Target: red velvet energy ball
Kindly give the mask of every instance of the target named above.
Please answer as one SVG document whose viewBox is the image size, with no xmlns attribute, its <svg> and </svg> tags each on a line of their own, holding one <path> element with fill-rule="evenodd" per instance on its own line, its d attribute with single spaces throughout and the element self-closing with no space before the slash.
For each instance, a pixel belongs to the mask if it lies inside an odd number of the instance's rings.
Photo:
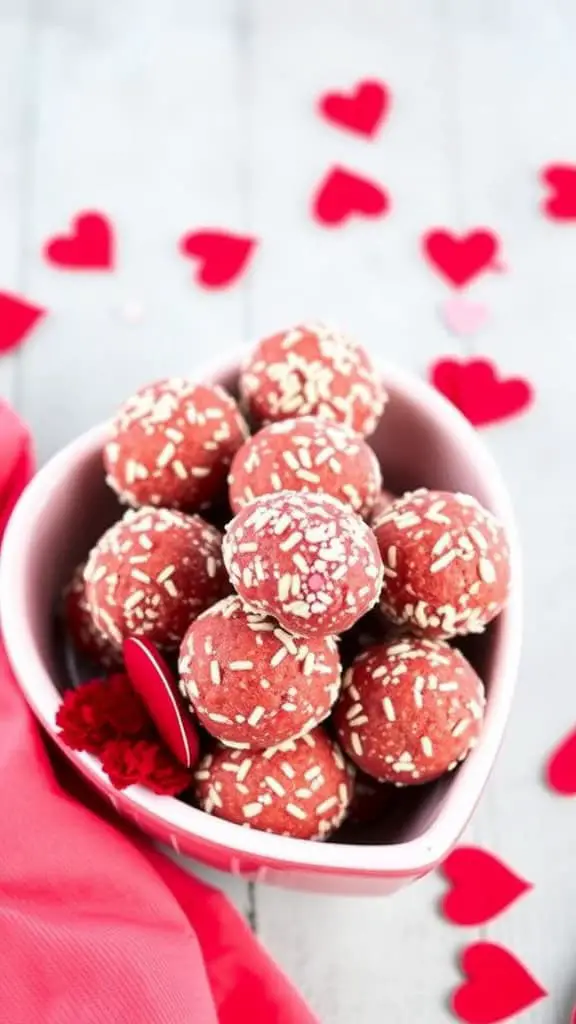
<svg viewBox="0 0 576 1024">
<path fill-rule="evenodd" d="M 345 674 L 342 692 L 334 710 L 333 722 L 339 742 L 356 765 L 367 774 L 381 781 L 404 785 L 428 782 L 455 768 L 475 745 L 481 732 L 485 703 L 484 686 L 474 670 L 461 653 L 442 641 L 408 637 L 376 646 L 360 655 Z"/>
<path fill-rule="evenodd" d="M 341 679 L 338 649 L 334 638 L 296 639 L 270 618 L 246 609 L 238 595 L 220 602 L 192 623 L 182 643 L 179 666 L 181 691 L 189 698 L 194 712 L 207 731 L 229 746 L 260 749 L 272 746 L 309 731 L 326 718 L 338 695 Z"/>
<path fill-rule="evenodd" d="M 189 516 L 173 510 L 145 507 L 126 512 L 123 518 L 108 529 L 91 552 L 85 569 L 86 595 L 91 615 L 98 630 L 119 648 L 126 636 L 144 637 L 161 647 L 172 648 L 178 646 L 190 622 L 227 592 L 228 584 L 221 557 L 221 534 L 199 516 Z"/>
<path fill-rule="evenodd" d="M 382 611 L 393 621 L 421 635 L 443 637 L 482 632 L 486 626 L 506 605 L 510 582 L 509 549 L 504 529 L 494 516 L 469 495 L 422 489 L 400 497 L 374 521 L 373 526 L 384 565 L 384 580 L 380 599 Z"/>
<path fill-rule="evenodd" d="M 242 510 L 228 526 L 223 543 L 223 556 L 233 587 L 253 609 L 274 616 L 285 629 L 302 636 L 325 636 L 339 633 L 349 628 L 377 601 L 382 581 L 382 564 L 373 532 L 361 519 L 331 496 L 320 494 L 314 495 L 285 491 L 263 496 L 254 504 Z"/>
<path fill-rule="evenodd" d="M 240 388 L 243 401 L 250 415 L 259 423 L 267 423 L 299 416 L 312 415 L 345 424 L 364 436 L 373 432 L 382 414 L 387 396 L 366 352 L 352 340 L 323 324 L 305 324 L 289 329 L 261 341 L 244 365 L 240 379 Z"/>
<path fill-rule="evenodd" d="M 86 593 L 86 583 L 84 579 L 85 563 L 81 563 L 76 569 L 63 594 L 62 614 L 69 637 L 77 651 L 84 655 L 94 663 L 108 668 L 121 664 L 122 659 L 119 651 L 103 633 L 97 628 L 91 613 Z"/>
<path fill-rule="evenodd" d="M 195 774 L 196 792 L 202 810 L 226 820 L 275 834 L 305 839 L 326 839 L 344 819 L 353 792 L 353 774 L 346 765 L 341 750 L 321 728 L 276 748 L 258 752 L 231 751 L 222 747 L 204 757 Z"/>
<path fill-rule="evenodd" d="M 173 378 L 152 383 L 138 391 L 125 402 L 112 424 L 111 435 L 104 449 L 104 462 L 107 473 L 107 481 L 123 502 L 135 506 L 147 505 L 173 507 L 191 511 L 207 508 L 223 493 L 228 469 L 234 455 L 248 434 L 247 427 L 233 398 L 218 386 L 198 384 L 183 378 Z"/>
<path fill-rule="evenodd" d="M 237 512 L 260 496 L 284 490 L 330 494 L 364 517 L 369 515 L 381 488 L 381 471 L 375 453 L 361 437 L 342 425 L 328 423 L 318 417 L 301 417 L 269 425 L 247 440 L 234 458 L 229 479 L 231 507 Z"/>
</svg>

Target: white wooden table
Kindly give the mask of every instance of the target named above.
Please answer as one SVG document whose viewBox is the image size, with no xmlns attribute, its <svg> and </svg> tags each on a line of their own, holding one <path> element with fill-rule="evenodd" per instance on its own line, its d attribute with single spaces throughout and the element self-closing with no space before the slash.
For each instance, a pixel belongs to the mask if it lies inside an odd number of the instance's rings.
<svg viewBox="0 0 576 1024">
<path fill-rule="evenodd" d="M 471 828 L 470 838 L 496 851 L 537 887 L 483 934 L 513 949 L 552 995 L 521 1019 L 538 1024 L 563 1024 L 576 997 L 576 821 L 574 803 L 549 795 L 538 779 L 545 753 L 569 726 L 576 710 L 572 663 L 564 663 L 573 632 L 576 500 L 572 469 L 576 442 L 573 375 L 576 362 L 576 226 L 556 226 L 539 216 L 537 169 L 546 162 L 576 160 L 576 4 L 571 0 L 290 0 L 0 0 L 0 287 L 21 290 L 49 307 L 52 316 L 16 356 L 0 361 L 0 389 L 31 422 L 43 460 L 74 435 L 107 414 L 133 387 L 155 376 L 191 370 L 204 355 L 306 317 L 326 317 L 352 332 L 375 352 L 420 371 L 439 353 L 478 351 L 496 358 L 504 371 L 527 374 L 538 388 L 538 405 L 526 418 L 485 432 L 513 491 L 525 545 L 527 627 L 518 698 L 498 767 Z M 459 978 L 453 959 L 459 947 L 481 933 L 448 927 L 434 909 L 443 883 L 435 876 L 388 900 L 339 899 L 259 889 L 219 876 L 218 881 L 249 916 L 263 941 L 300 986 L 325 1024 L 438 1024 L 451 1020 L 445 998 Z M 435 312 L 449 290 L 418 257 L 418 235 L 435 224 L 461 228 L 484 224 L 500 232 L 508 273 L 484 276 L 470 293 L 491 306 L 491 323 L 471 345 L 450 339 Z M 314 225 L 306 212 L 313 187 L 334 161 L 373 175 L 390 189 L 395 207 L 389 218 L 330 231 Z M 231 290 L 213 294 L 193 286 L 193 267 L 177 255 L 176 240 L 186 229 L 209 225 L 256 233 L 265 240 L 249 274 Z M 120 235 L 119 268 L 113 275 L 63 273 L 46 266 L 39 255 L 42 242 L 86 206 L 109 211 Z M 318 92 L 372 76 L 386 80 L 394 91 L 394 109 L 377 142 L 368 143 L 317 121 L 312 108 Z M 121 312 L 128 302 L 142 304 L 142 321 L 131 325 Z"/>
</svg>

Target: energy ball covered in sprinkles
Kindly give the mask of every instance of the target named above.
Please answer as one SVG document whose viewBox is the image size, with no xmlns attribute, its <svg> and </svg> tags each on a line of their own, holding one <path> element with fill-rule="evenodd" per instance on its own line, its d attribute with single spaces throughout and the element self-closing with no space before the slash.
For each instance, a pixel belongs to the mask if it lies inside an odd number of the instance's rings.
<svg viewBox="0 0 576 1024">
<path fill-rule="evenodd" d="M 298 416 L 312 415 L 345 424 L 365 437 L 373 432 L 382 414 L 387 396 L 366 352 L 352 340 L 323 324 L 305 324 L 289 329 L 261 341 L 244 365 L 240 379 L 240 388 L 243 401 L 249 413 L 257 423 L 268 423 Z"/>
<path fill-rule="evenodd" d="M 381 781 L 404 785 L 426 783 L 455 768 L 475 745 L 481 732 L 485 703 L 484 686 L 474 670 L 461 653 L 442 641 L 407 637 L 401 640 L 378 645 L 360 655 L 345 674 L 342 692 L 334 711 L 333 722 L 339 742 L 356 765 L 367 774 Z"/>
<path fill-rule="evenodd" d="M 382 564 L 373 532 L 360 518 L 331 496 L 285 491 L 261 497 L 258 502 L 242 510 L 227 527 L 223 543 L 223 557 L 233 586 L 246 603 L 256 610 L 274 616 L 284 628 L 300 636 L 326 636 L 347 630 L 377 601 L 382 581 Z"/>
<path fill-rule="evenodd" d="M 381 471 L 375 453 L 360 436 L 342 425 L 328 423 L 318 417 L 308 416 L 271 424 L 246 441 L 233 460 L 229 480 L 231 505 L 236 513 L 262 495 L 286 490 L 330 494 L 365 518 L 369 515 L 381 488 Z"/>
<path fill-rule="evenodd" d="M 268 617 L 246 609 L 239 597 L 231 596 L 220 602 L 192 623 L 182 643 L 179 666 L 181 691 L 188 697 L 201 724 L 224 744 L 241 748 L 263 749 L 310 731 L 326 718 L 339 693 L 341 678 L 338 649 L 334 637 L 297 639 Z"/>
<path fill-rule="evenodd" d="M 88 605 L 96 628 L 118 648 L 127 636 L 141 636 L 162 647 L 173 648 L 179 645 L 190 622 L 227 592 L 228 584 L 221 556 L 221 533 L 197 515 L 189 516 L 177 511 L 145 507 L 127 511 L 122 519 L 109 528 L 91 552 L 84 572 Z"/>
<path fill-rule="evenodd" d="M 302 737 L 266 751 L 249 752 L 220 748 L 204 757 L 195 774 L 196 795 L 203 810 L 237 824 L 280 835 L 304 839 L 325 840 L 343 821 L 352 796 L 353 786 L 353 773 L 347 765 L 339 747 L 320 728 Z"/>
<path fill-rule="evenodd" d="M 383 612 L 397 624 L 406 625 L 412 632 L 431 637 L 448 637 L 480 632 L 506 605 L 510 581 L 509 549 L 503 526 L 470 495 L 421 489 L 398 499 L 374 521 L 373 526 L 384 565 L 384 579 L 380 601 Z"/>
<path fill-rule="evenodd" d="M 246 425 L 233 398 L 218 386 L 198 384 L 183 378 L 173 378 L 154 383 L 140 390 L 126 401 L 113 422 L 111 436 L 104 449 L 104 459 L 108 483 L 124 502 L 135 507 L 145 505 L 172 507 L 192 511 L 206 508 L 223 493 L 227 474 L 232 458 L 248 434 Z"/>
<path fill-rule="evenodd" d="M 97 666 L 112 667 L 122 663 L 120 652 L 107 637 L 98 630 L 92 616 L 86 594 L 86 583 L 84 579 L 85 563 L 81 563 L 76 569 L 63 594 L 62 615 L 68 635 L 77 651 L 84 655 Z"/>
</svg>

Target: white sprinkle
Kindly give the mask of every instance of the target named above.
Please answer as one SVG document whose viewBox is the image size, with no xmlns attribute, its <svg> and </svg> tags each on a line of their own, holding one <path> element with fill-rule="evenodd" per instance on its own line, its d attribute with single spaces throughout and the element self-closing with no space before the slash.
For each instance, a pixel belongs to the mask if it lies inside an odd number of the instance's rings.
<svg viewBox="0 0 576 1024">
<path fill-rule="evenodd" d="M 277 667 L 283 660 L 287 656 L 288 652 L 285 646 L 281 646 L 278 650 L 273 656 L 270 661 L 270 667 Z"/>
<path fill-rule="evenodd" d="M 304 777 L 307 781 L 311 781 L 321 774 L 321 770 L 320 766 L 314 766 L 309 769 L 304 773 Z"/>
<path fill-rule="evenodd" d="M 151 580 L 150 576 L 138 569 L 133 569 L 131 572 L 131 576 L 136 579 L 142 582 L 149 583 Z"/>
<path fill-rule="evenodd" d="M 421 737 L 420 742 L 424 755 L 428 757 L 433 757 L 433 744 L 428 736 Z"/>
<path fill-rule="evenodd" d="M 331 796 L 325 800 L 319 805 L 316 808 L 316 814 L 323 814 L 330 810 L 331 808 L 336 806 L 339 802 L 337 796 Z"/>
<path fill-rule="evenodd" d="M 265 713 L 265 708 L 262 706 L 256 706 L 248 718 L 247 721 L 250 726 L 254 726 L 258 724 L 258 723 Z"/>
<path fill-rule="evenodd" d="M 359 735 L 355 732 L 350 733 L 350 740 L 353 751 L 359 756 L 362 756 L 363 752 L 362 744 Z"/>
<path fill-rule="evenodd" d="M 240 660 L 229 663 L 228 668 L 233 671 L 237 671 L 250 670 L 254 668 L 253 662 L 249 660 Z"/>
<path fill-rule="evenodd" d="M 496 572 L 493 563 L 488 559 L 481 557 L 478 564 L 478 571 L 481 578 L 485 583 L 490 584 L 494 583 L 496 580 Z"/>
<path fill-rule="evenodd" d="M 226 716 L 218 713 L 212 712 L 214 713 L 209 713 L 207 717 L 212 721 L 217 723 L 226 724 L 231 724 L 230 719 Z"/>
<path fill-rule="evenodd" d="M 296 818 L 301 820 L 305 820 L 307 816 L 305 812 L 299 807 L 291 803 L 288 803 L 285 808 L 286 812 Z"/>
<path fill-rule="evenodd" d="M 126 600 L 124 604 L 125 609 L 131 609 L 140 603 L 145 597 L 145 593 L 141 590 L 137 590 L 132 593 Z"/>
<path fill-rule="evenodd" d="M 288 536 L 288 538 L 279 545 L 280 549 L 284 552 L 291 550 L 302 538 L 302 533 L 296 531 Z"/>
<path fill-rule="evenodd" d="M 477 546 L 481 551 L 487 550 L 488 546 L 487 540 L 478 528 L 474 526 L 468 526 L 468 533 Z"/>
<path fill-rule="evenodd" d="M 212 556 L 208 556 L 206 563 L 206 568 L 208 577 L 213 579 L 216 575 L 217 569 L 217 564 L 216 559 Z"/>
<path fill-rule="evenodd" d="M 254 552 L 258 550 L 258 545 L 254 542 L 239 543 L 238 550 L 239 553 L 243 553 Z"/>
<path fill-rule="evenodd" d="M 213 685 L 219 685 L 221 681 L 221 677 L 219 663 L 215 660 L 211 660 L 210 665 L 210 678 Z"/>
<path fill-rule="evenodd" d="M 396 716 L 394 706 L 392 701 L 389 697 L 385 697 L 382 702 L 384 712 L 386 717 L 388 721 L 392 722 L 396 721 Z"/>
<path fill-rule="evenodd" d="M 176 448 L 173 443 L 169 442 L 161 451 L 156 460 L 156 465 L 161 468 L 164 468 L 172 459 L 176 452 Z"/>
<path fill-rule="evenodd" d="M 289 763 L 284 761 L 280 764 L 280 768 L 283 773 L 288 779 L 293 780 L 296 774 L 295 771 Z"/>
<path fill-rule="evenodd" d="M 249 758 L 245 758 L 241 763 L 238 769 L 237 776 L 237 781 L 242 782 L 244 781 L 252 765 L 252 760 Z"/>
<path fill-rule="evenodd" d="M 451 549 L 431 564 L 430 569 L 430 574 L 435 574 L 448 566 L 457 556 L 457 552 L 455 549 Z"/>
<path fill-rule="evenodd" d="M 260 814 L 263 808 L 261 804 L 255 802 L 242 806 L 243 813 L 246 818 L 252 818 Z"/>
<path fill-rule="evenodd" d="M 270 776 L 265 776 L 264 781 L 273 792 L 280 797 L 284 797 L 286 793 L 285 789 L 274 777 Z"/>
<path fill-rule="evenodd" d="M 277 536 L 281 535 L 291 524 L 291 517 L 287 514 L 280 516 L 274 527 L 274 534 Z"/>
<path fill-rule="evenodd" d="M 172 576 L 175 571 L 175 565 L 169 565 L 162 570 L 158 575 L 156 579 L 159 584 L 163 583 Z"/>
<path fill-rule="evenodd" d="M 281 602 L 283 602 L 287 600 L 290 594 L 292 578 L 291 573 L 286 573 L 280 577 L 278 584 L 278 597 Z"/>
<path fill-rule="evenodd" d="M 457 723 L 451 731 L 452 737 L 456 738 L 462 734 L 465 731 L 469 724 L 469 719 L 462 719 Z"/>
</svg>

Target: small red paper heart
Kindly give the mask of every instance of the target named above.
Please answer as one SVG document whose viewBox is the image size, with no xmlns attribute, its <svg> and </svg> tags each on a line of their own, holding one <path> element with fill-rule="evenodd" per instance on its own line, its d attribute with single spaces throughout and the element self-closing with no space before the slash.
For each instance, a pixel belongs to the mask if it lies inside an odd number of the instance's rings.
<svg viewBox="0 0 576 1024">
<path fill-rule="evenodd" d="M 432 384 L 465 415 L 474 426 L 482 426 L 501 421 L 520 413 L 530 406 L 534 398 L 533 389 L 527 381 L 521 378 L 500 379 L 494 364 L 487 359 L 480 358 L 463 361 L 450 358 L 437 360 L 432 366 L 429 375 Z"/>
<path fill-rule="evenodd" d="M 557 164 L 546 166 L 539 175 L 543 183 L 551 187 L 551 193 L 544 202 L 542 206 L 544 213 L 554 220 L 576 220 L 576 165 Z"/>
<path fill-rule="evenodd" d="M 245 268 L 257 244 L 256 239 L 218 230 L 203 230 L 185 234 L 180 241 L 180 250 L 186 256 L 198 259 L 199 263 L 196 279 L 199 283 L 209 288 L 217 288 L 224 287 L 234 282 Z"/>
<path fill-rule="evenodd" d="M 51 263 L 62 268 L 84 270 L 112 270 L 114 262 L 114 241 L 112 225 L 105 215 L 94 211 L 88 211 L 77 214 L 73 219 L 71 232 L 67 235 L 54 237 L 44 245 L 44 257 Z"/>
<path fill-rule="evenodd" d="M 22 343 L 29 332 L 47 313 L 46 309 L 30 302 L 20 296 L 0 291 L 0 354 L 7 353 L 14 350 Z"/>
<path fill-rule="evenodd" d="M 445 917 L 454 924 L 466 926 L 481 925 L 493 919 L 523 894 L 531 889 L 532 885 L 514 873 L 500 860 L 490 853 L 475 847 L 461 847 L 454 850 L 442 864 L 441 869 L 452 885 L 451 889 L 444 897 L 441 904 L 442 911 Z"/>
<path fill-rule="evenodd" d="M 548 784 L 556 793 L 566 796 L 576 796 L 576 728 L 566 736 L 550 756 L 546 765 L 546 779 Z"/>
<path fill-rule="evenodd" d="M 499 240 L 496 234 L 487 229 L 476 229 L 460 237 L 444 229 L 435 229 L 423 235 L 422 244 L 426 257 L 455 287 L 463 287 L 484 270 L 493 269 L 498 253 Z"/>
<path fill-rule="evenodd" d="M 548 994 L 511 953 L 501 946 L 487 942 L 479 942 L 464 948 L 461 958 L 462 971 L 469 978 L 453 993 L 452 1008 L 457 1017 L 469 1024 L 496 1024 L 528 1008 Z"/>
<path fill-rule="evenodd" d="M 326 119 L 341 127 L 347 128 L 361 135 L 369 137 L 375 133 L 390 106 L 390 94 L 386 86 L 377 81 L 366 80 L 360 82 L 349 92 L 328 92 L 319 98 L 319 110 Z"/>
<path fill-rule="evenodd" d="M 387 212 L 390 202 L 387 193 L 378 185 L 341 167 L 334 167 L 326 176 L 314 195 L 313 204 L 313 216 L 322 223 L 331 225 L 340 224 L 352 215 L 362 215 L 368 217 L 377 217 Z"/>
<path fill-rule="evenodd" d="M 132 685 L 143 701 L 162 738 L 177 759 L 188 768 L 192 767 L 198 759 L 200 751 L 200 744 L 197 732 L 167 665 L 153 644 L 146 640 L 135 637 L 129 637 L 123 643 L 123 654 L 126 670 Z"/>
</svg>

